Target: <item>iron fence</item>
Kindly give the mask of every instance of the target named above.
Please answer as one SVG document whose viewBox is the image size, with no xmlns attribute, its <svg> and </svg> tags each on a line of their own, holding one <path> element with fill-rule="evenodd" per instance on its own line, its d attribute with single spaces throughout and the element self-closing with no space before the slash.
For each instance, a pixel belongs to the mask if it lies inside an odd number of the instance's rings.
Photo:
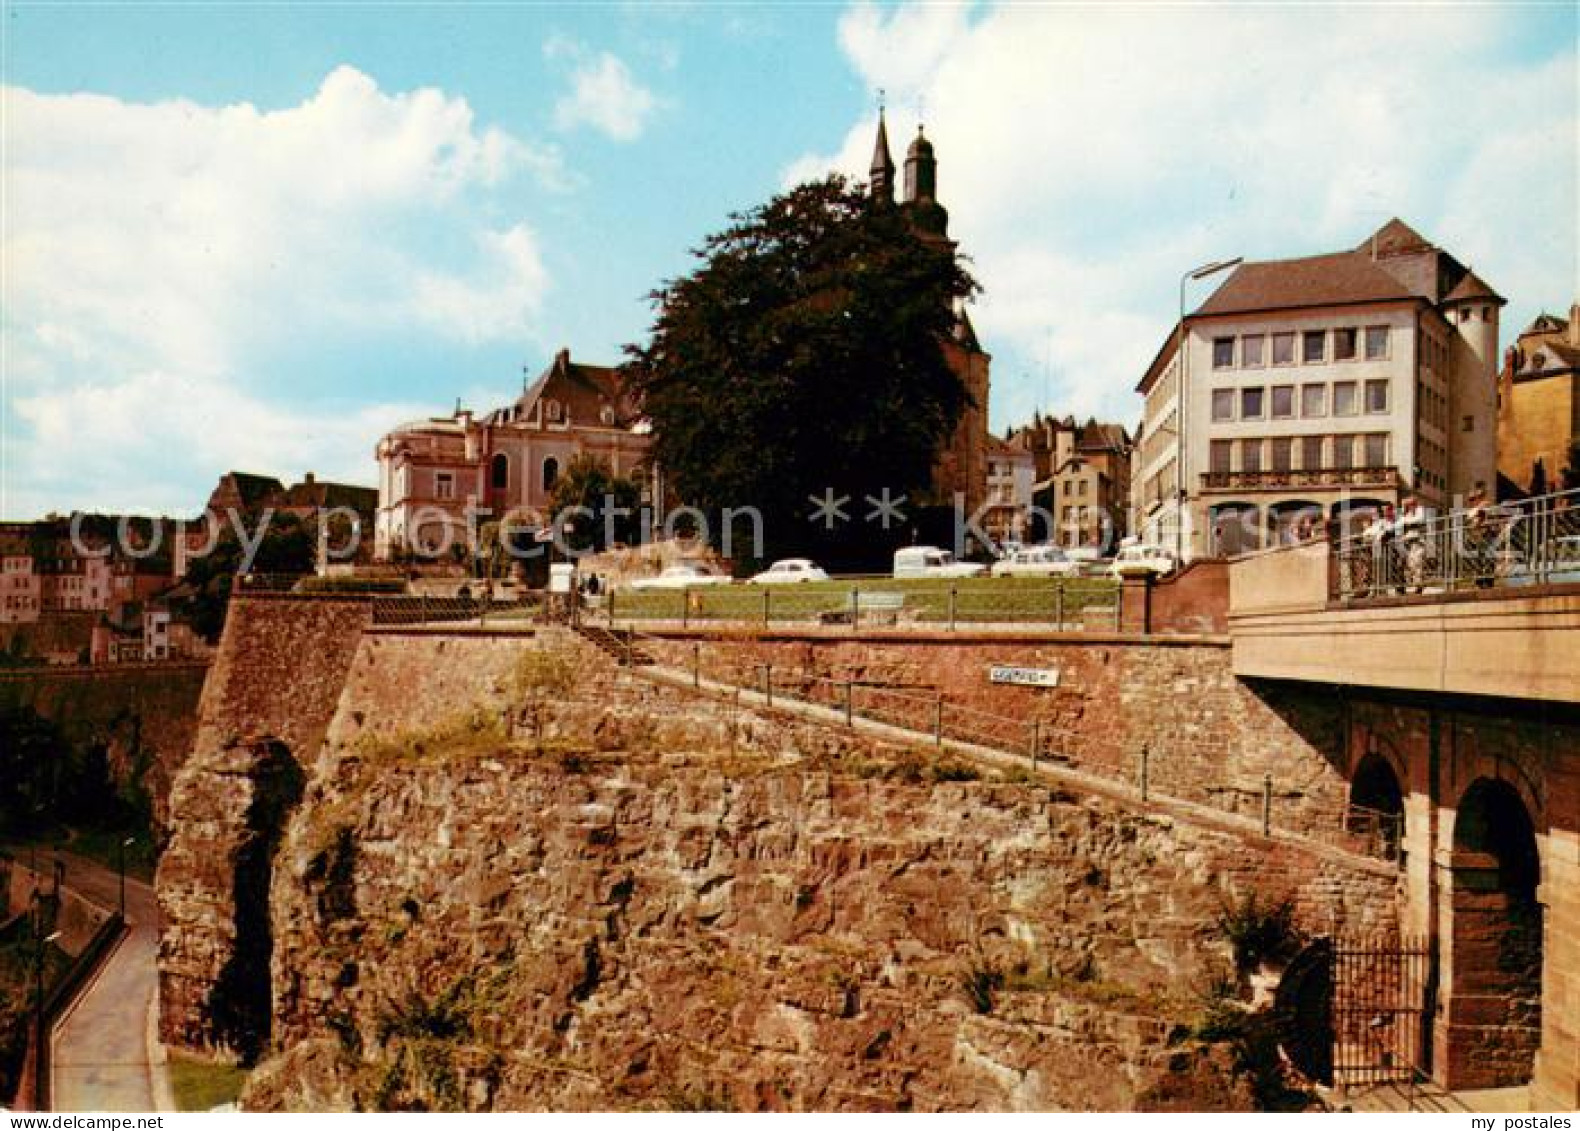
<svg viewBox="0 0 1580 1131">
<path fill-rule="evenodd" d="M 1580 582 L 1580 490 L 1570 490 L 1513 503 L 1458 509 L 1449 514 L 1419 522 L 1372 523 L 1364 532 L 1340 539 L 1335 546 L 1332 596 L 1351 601 L 1403 595 Z"/>
<path fill-rule="evenodd" d="M 371 623 L 376 626 L 466 625 L 497 630 L 529 625 L 545 612 L 545 602 L 537 595 L 505 600 L 492 600 L 486 597 L 449 597 L 418 595 L 393 597 L 374 597 L 370 604 Z"/>
<path fill-rule="evenodd" d="M 755 693 L 767 707 L 807 705 L 825 709 L 850 728 L 860 721 L 884 724 L 899 731 L 920 747 L 960 744 L 1023 760 L 1029 770 L 1048 764 L 1099 778 L 1146 801 L 1171 802 L 1257 822 L 1265 836 L 1280 828 L 1310 836 L 1345 851 L 1384 860 L 1398 860 L 1403 817 L 1343 804 L 1325 804 L 1299 789 L 1279 788 L 1270 773 L 1255 781 L 1206 783 L 1199 793 L 1188 797 L 1172 791 L 1157 771 L 1170 769 L 1147 748 L 1100 758 L 1083 748 L 1090 735 L 1034 715 L 1003 715 L 958 703 L 933 687 L 891 685 L 818 673 L 805 665 L 777 666 L 768 663 L 724 664 L 705 659 L 701 643 L 686 645 L 630 629 L 584 628 L 584 633 L 606 634 L 610 642 L 599 645 L 620 664 L 647 674 L 656 672 L 701 691 L 729 694 Z"/>
<path fill-rule="evenodd" d="M 610 625 L 661 622 L 685 627 L 704 624 L 734 624 L 759 627 L 800 626 L 892 627 L 949 631 L 1034 626 L 1055 631 L 1120 631 L 1122 612 L 1119 582 L 1105 579 L 1077 579 L 1032 583 L 1014 580 L 948 584 L 866 578 L 858 581 L 796 585 L 712 585 L 675 589 L 622 589 L 611 591 L 600 603 Z"/>
</svg>

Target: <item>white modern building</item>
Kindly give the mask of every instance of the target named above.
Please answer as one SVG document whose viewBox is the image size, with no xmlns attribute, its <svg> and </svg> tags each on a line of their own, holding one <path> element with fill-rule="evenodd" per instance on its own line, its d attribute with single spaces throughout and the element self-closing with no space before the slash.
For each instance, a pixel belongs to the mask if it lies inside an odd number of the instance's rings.
<svg viewBox="0 0 1580 1131">
<path fill-rule="evenodd" d="M 1133 522 L 1145 541 L 1178 548 L 1184 557 L 1228 556 L 1290 539 L 1303 527 L 1368 512 L 1413 493 L 1428 507 L 1443 508 L 1481 482 L 1491 487 L 1495 478 L 1499 296 L 1467 267 L 1398 220 L 1392 220 L 1355 250 L 1304 258 L 1240 264 L 1169 336 L 1137 387 L 1146 400 L 1132 482 Z"/>
</svg>

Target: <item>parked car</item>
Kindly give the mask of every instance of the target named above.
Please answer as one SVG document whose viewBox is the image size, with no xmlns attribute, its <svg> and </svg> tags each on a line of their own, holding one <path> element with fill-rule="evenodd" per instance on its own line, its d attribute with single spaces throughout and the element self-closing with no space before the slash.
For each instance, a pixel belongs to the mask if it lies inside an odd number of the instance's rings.
<svg viewBox="0 0 1580 1131">
<path fill-rule="evenodd" d="M 1109 575 L 1112 560 L 1104 556 L 1098 548 L 1086 546 L 1071 547 L 1064 550 L 1066 557 L 1074 564 L 1074 576 L 1091 577 L 1105 577 Z"/>
<path fill-rule="evenodd" d="M 1059 547 L 1050 545 L 1020 548 L 1012 551 L 993 565 L 990 572 L 994 576 L 1024 576 L 1045 577 L 1074 575 L 1080 566 Z"/>
<path fill-rule="evenodd" d="M 748 579 L 754 584 L 787 584 L 829 580 L 828 574 L 811 560 L 804 559 L 784 559 L 773 562 L 768 569 Z"/>
<path fill-rule="evenodd" d="M 696 562 L 684 562 L 669 566 L 656 576 L 632 581 L 627 588 L 634 591 L 680 589 L 716 585 L 726 585 L 731 582 L 731 578 L 702 563 Z"/>
<path fill-rule="evenodd" d="M 1178 563 L 1172 551 L 1158 546 L 1139 544 L 1124 547 L 1119 550 L 1109 568 L 1110 575 L 1116 578 L 1149 573 L 1160 576 L 1174 571 Z"/>
<path fill-rule="evenodd" d="M 893 575 L 895 579 L 910 578 L 957 578 L 983 576 L 988 568 L 983 564 L 956 561 L 951 552 L 930 546 L 910 546 L 896 551 L 894 557 Z"/>
<path fill-rule="evenodd" d="M 1521 560 L 1511 564 L 1500 563 L 1504 568 L 1502 575 L 1505 584 L 1512 586 L 1525 586 L 1540 583 L 1553 584 L 1580 583 L 1580 534 L 1553 538 L 1544 551 L 1541 573 L 1527 561 Z"/>
</svg>

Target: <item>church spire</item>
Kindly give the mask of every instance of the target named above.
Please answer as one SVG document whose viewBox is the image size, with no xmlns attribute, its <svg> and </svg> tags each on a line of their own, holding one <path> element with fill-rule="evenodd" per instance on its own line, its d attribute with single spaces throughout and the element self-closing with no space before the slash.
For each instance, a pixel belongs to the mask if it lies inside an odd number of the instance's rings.
<svg viewBox="0 0 1580 1131">
<path fill-rule="evenodd" d="M 870 183 L 872 199 L 876 204 L 892 204 L 894 200 L 894 182 L 895 166 L 890 155 L 886 129 L 884 108 L 880 102 L 880 114 L 870 172 Z"/>
</svg>

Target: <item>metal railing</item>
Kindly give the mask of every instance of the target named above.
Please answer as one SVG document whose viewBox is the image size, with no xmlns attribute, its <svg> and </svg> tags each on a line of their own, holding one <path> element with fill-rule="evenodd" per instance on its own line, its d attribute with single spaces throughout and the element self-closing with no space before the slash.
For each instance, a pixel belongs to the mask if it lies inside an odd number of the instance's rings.
<svg viewBox="0 0 1580 1131">
<path fill-rule="evenodd" d="M 768 628 L 777 625 L 868 627 L 892 627 L 945 631 L 1032 626 L 1059 631 L 1120 631 L 1122 612 L 1119 582 L 1103 579 L 1072 579 L 1029 584 L 1024 582 L 932 584 L 869 578 L 835 585 L 714 585 L 672 590 L 613 590 L 601 600 L 602 611 L 611 626 L 658 622 L 688 626 L 716 623 Z"/>
<path fill-rule="evenodd" d="M 467 625 L 494 630 L 529 626 L 545 612 L 547 605 L 539 594 L 508 600 L 492 600 L 486 597 L 417 596 L 375 597 L 370 602 L 371 623 L 375 626 L 416 626 L 442 624 L 453 627 Z"/>
<path fill-rule="evenodd" d="M 1340 539 L 1335 546 L 1331 595 L 1340 600 L 1362 600 L 1401 595 L 1580 582 L 1580 490 L 1570 490 L 1511 503 L 1459 509 L 1447 515 L 1416 523 L 1374 524 L 1361 533 Z"/>
<path fill-rule="evenodd" d="M 626 628 L 618 630 L 619 645 L 609 653 L 635 674 L 685 683 L 699 692 L 740 696 L 750 692 L 767 708 L 816 706 L 834 715 L 824 721 L 854 727 L 859 721 L 893 726 L 920 748 L 960 744 L 1023 760 L 1028 771 L 1053 766 L 1097 778 L 1143 802 L 1173 803 L 1254 822 L 1267 837 L 1278 829 L 1309 837 L 1346 852 L 1386 860 L 1396 860 L 1403 819 L 1342 804 L 1324 803 L 1297 787 L 1279 786 L 1270 773 L 1253 780 L 1208 782 L 1185 796 L 1169 778 L 1179 771 L 1144 744 L 1139 749 L 1100 757 L 1082 749 L 1092 735 L 1037 717 L 1002 715 L 957 703 L 933 687 L 889 685 L 821 674 L 804 666 L 720 662 L 702 642 L 687 643 Z"/>
</svg>

